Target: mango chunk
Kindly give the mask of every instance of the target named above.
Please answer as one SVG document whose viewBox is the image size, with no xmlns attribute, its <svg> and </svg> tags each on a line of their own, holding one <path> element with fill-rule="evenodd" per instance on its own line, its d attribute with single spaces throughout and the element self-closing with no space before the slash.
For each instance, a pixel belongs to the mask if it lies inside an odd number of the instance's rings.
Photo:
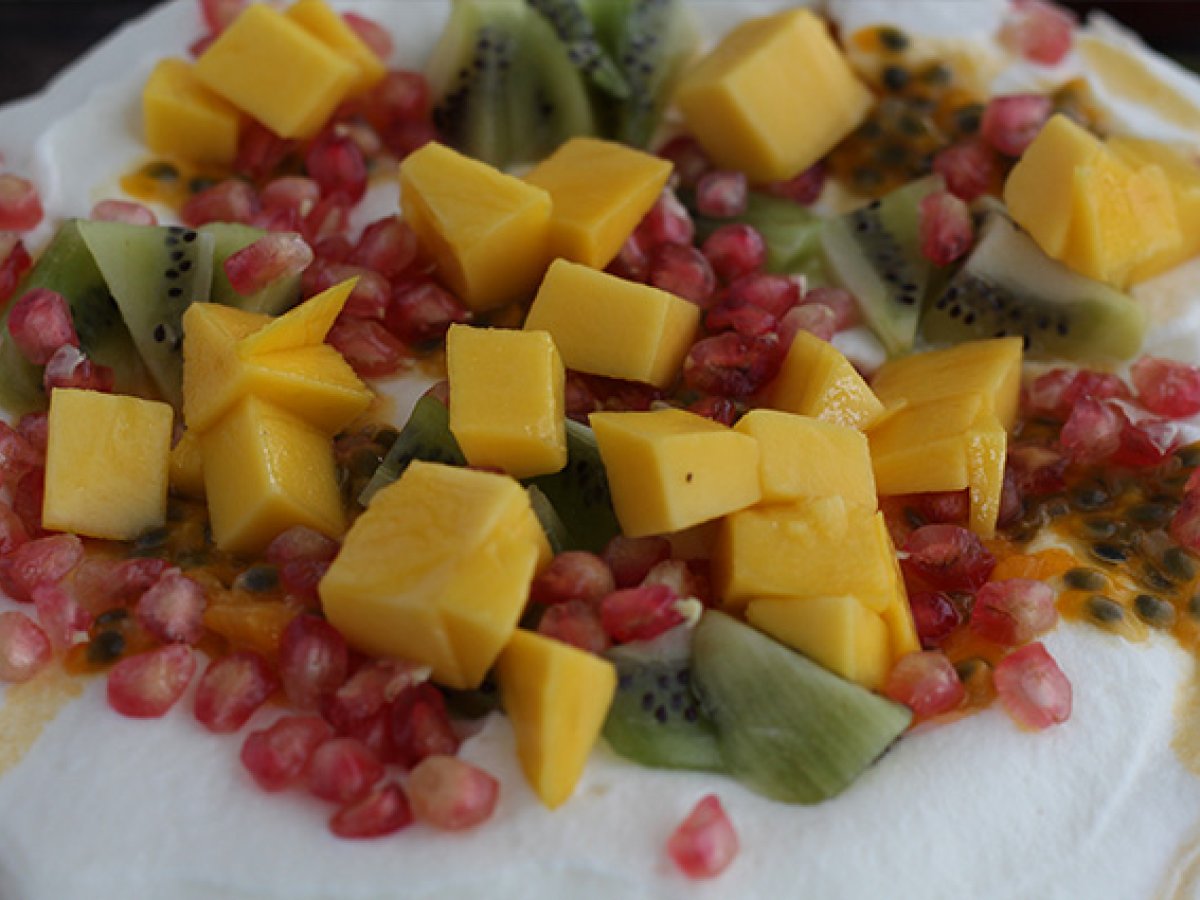
<svg viewBox="0 0 1200 900">
<path fill-rule="evenodd" d="M 528 174 L 524 180 L 548 191 L 553 203 L 550 224 L 550 253 L 552 258 L 560 257 L 598 269 L 604 268 L 616 255 L 625 240 L 656 201 L 671 174 L 671 164 L 664 159 L 617 143 L 584 137 L 570 139 Z"/>
<path fill-rule="evenodd" d="M 400 166 L 401 202 L 404 216 L 454 292 L 474 311 L 490 310 L 523 298 L 533 291 L 548 264 L 551 202 L 548 192 L 434 142 L 409 155 Z"/>
<path fill-rule="evenodd" d="M 550 549 L 523 487 L 509 476 L 437 464 L 413 462 L 397 482 L 378 492 L 348 533 L 339 554 L 318 588 L 327 617 L 356 648 L 370 654 L 408 659 L 432 666 L 434 679 L 445 686 L 464 689 L 477 688 L 514 631 L 535 572 L 549 560 Z"/>
<path fill-rule="evenodd" d="M 330 438 L 290 412 L 248 395 L 202 435 L 203 469 L 213 537 L 218 547 L 233 554 L 250 555 L 261 552 L 276 535 L 294 525 L 304 525 L 338 539 L 345 529 L 345 517 L 337 481 Z"/>
<path fill-rule="evenodd" d="M 1107 140 L 1108 147 L 1133 168 L 1157 164 L 1162 169 L 1169 184 L 1169 192 L 1173 198 L 1181 239 L 1177 246 L 1158 250 L 1134 267 L 1130 274 L 1130 282 L 1136 284 L 1162 273 L 1200 253 L 1200 167 L 1184 148 L 1179 148 L 1163 142 L 1115 135 Z"/>
<path fill-rule="evenodd" d="M 192 303 L 185 312 L 182 321 L 184 329 L 183 358 L 183 418 L 189 430 L 199 434 L 214 424 L 244 393 L 239 387 L 243 364 L 237 352 L 238 341 L 261 328 L 271 320 L 267 316 L 213 303 Z"/>
<path fill-rule="evenodd" d="M 44 497 L 42 512 L 44 528 L 111 540 L 132 540 L 145 531 L 163 526 L 165 521 L 173 411 L 169 405 L 133 397 L 82 390 L 55 389 L 50 397 Z"/>
<path fill-rule="evenodd" d="M 881 690 L 893 662 L 888 629 L 880 615 L 869 609 L 853 596 L 757 599 L 750 602 L 746 609 L 747 620 L 754 626 L 841 676 L 871 690 Z"/>
<path fill-rule="evenodd" d="M 160 61 L 152 71 L 142 91 L 143 133 L 147 147 L 153 152 L 201 164 L 227 165 L 233 162 L 237 152 L 241 116 L 237 109 L 203 85 L 194 73 L 192 64 L 182 59 L 168 58 Z"/>
<path fill-rule="evenodd" d="M 186 429 L 169 454 L 169 485 L 170 491 L 181 496 L 201 500 L 205 499 L 202 446 L 197 432 Z"/>
<path fill-rule="evenodd" d="M 513 726 L 519 759 L 527 779 L 539 799 L 550 809 L 557 808 L 571 796 L 582 775 L 588 757 L 600 733 L 616 690 L 616 671 L 612 662 L 534 632 L 517 630 L 505 648 L 497 664 L 502 703 Z"/>
<path fill-rule="evenodd" d="M 251 3 L 196 60 L 195 74 L 204 85 L 284 138 L 307 138 L 317 133 L 349 92 L 359 74 L 355 66 L 309 32 L 267 4 Z"/>
<path fill-rule="evenodd" d="M 471 466 L 499 468 L 518 479 L 560 471 L 567 463 L 564 392 L 565 373 L 559 352 L 547 332 L 478 328 L 455 324 L 447 334 L 446 351 L 450 390 L 449 427 Z"/>
<path fill-rule="evenodd" d="M 865 429 L 883 414 L 883 405 L 846 357 L 833 345 L 807 332 L 801 331 L 794 338 L 780 370 L 768 389 L 767 405 L 775 409 L 816 418 L 823 421 L 852 428 Z"/>
<path fill-rule="evenodd" d="M 754 409 L 742 416 L 735 425 L 735 430 L 755 438 L 760 448 L 760 482 L 763 503 L 778 503 L 837 494 L 872 511 L 877 507 L 877 499 L 868 443 L 864 435 L 858 430 L 808 417 L 767 409 Z"/>
<path fill-rule="evenodd" d="M 549 267 L 526 318 L 525 329 L 549 332 L 569 369 L 610 377 L 638 381 L 664 388 L 674 380 L 693 341 L 700 317 L 699 307 L 675 295 L 650 286 L 639 284 L 560 258 Z"/>
<path fill-rule="evenodd" d="M 614 510 L 626 536 L 633 537 L 674 532 L 755 504 L 761 496 L 758 474 L 759 449 L 755 440 L 711 420 L 683 410 L 672 408 L 643 412 L 596 412 L 589 417 L 609 481 Z"/>
<path fill-rule="evenodd" d="M 354 95 L 367 91 L 381 80 L 386 73 L 386 66 L 335 10 L 323 0 L 297 0 L 285 12 L 285 16 L 299 25 L 356 68 L 356 76 L 349 89 L 349 94 Z"/>
<path fill-rule="evenodd" d="M 867 433 L 877 489 L 882 496 L 931 491 L 952 491 L 966 488 L 969 480 L 965 436 L 976 424 L 988 418 L 979 394 L 966 394 L 902 409 L 882 421 Z"/>
<path fill-rule="evenodd" d="M 687 125 L 719 167 L 745 171 L 754 182 L 788 179 L 816 162 L 861 123 L 874 100 L 866 87 L 857 79 L 824 23 L 808 10 L 795 10 L 745 22 L 732 31 L 683 77 L 674 97 Z"/>
<path fill-rule="evenodd" d="M 246 357 L 289 350 L 319 344 L 323 342 L 357 283 L 357 278 L 350 278 L 314 296 L 241 339 L 238 348 L 239 354 Z"/>
</svg>

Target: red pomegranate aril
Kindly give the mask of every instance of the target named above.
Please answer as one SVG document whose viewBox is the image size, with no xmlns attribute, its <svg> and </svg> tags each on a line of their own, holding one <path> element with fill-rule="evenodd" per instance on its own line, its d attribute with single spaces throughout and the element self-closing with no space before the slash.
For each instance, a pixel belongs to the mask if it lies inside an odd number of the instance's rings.
<svg viewBox="0 0 1200 900">
<path fill-rule="evenodd" d="M 765 189 L 772 195 L 793 201 L 798 204 L 808 206 L 819 200 L 827 179 L 827 170 L 823 163 L 819 162 L 790 179 L 769 183 Z"/>
<path fill-rule="evenodd" d="M 1060 6 L 1047 0 L 1014 0 L 1008 17 L 1001 27 L 1000 36 L 1001 42 L 1030 61 L 1050 66 L 1060 63 L 1072 47 L 1076 21 L 1072 13 Z"/>
<path fill-rule="evenodd" d="M 726 332 L 721 334 L 704 338 L 693 345 L 686 356 L 683 367 L 683 379 L 687 386 L 701 393 L 736 398 L 746 397 L 755 392 L 775 376 L 782 361 L 778 339 L 773 335 L 746 337 L 733 332 Z"/>
<path fill-rule="evenodd" d="M 704 396 L 688 405 L 688 411 L 728 426 L 732 427 L 739 415 L 738 405 L 728 397 Z"/>
<path fill-rule="evenodd" d="M 272 565 L 280 566 L 292 561 L 329 561 L 335 557 L 340 547 L 339 543 L 314 529 L 304 526 L 294 526 L 282 532 L 269 543 L 264 554 L 265 560 Z"/>
<path fill-rule="evenodd" d="M 566 375 L 564 391 L 564 403 L 566 416 L 587 425 L 589 414 L 601 409 L 601 402 L 591 388 L 588 382 L 576 373 L 568 371 Z"/>
<path fill-rule="evenodd" d="M 585 376 L 605 409 L 619 411 L 647 411 L 664 400 L 663 392 L 653 386 L 639 382 L 595 376 Z"/>
<path fill-rule="evenodd" d="M 1121 433 L 1126 421 L 1120 410 L 1109 404 L 1090 397 L 1083 397 L 1073 406 L 1067 419 L 1060 430 L 1059 445 L 1063 452 L 1073 461 L 1080 464 L 1098 463 L 1109 459 L 1120 447 Z"/>
<path fill-rule="evenodd" d="M 696 208 L 703 215 L 718 218 L 731 218 L 739 215 L 746 211 L 749 190 L 746 175 L 739 171 L 722 170 L 705 173 L 696 184 L 695 193 Z"/>
<path fill-rule="evenodd" d="M 195 645 L 204 634 L 203 614 L 208 602 L 204 589 L 199 583 L 184 575 L 176 568 L 167 571 L 138 599 L 136 613 L 140 624 L 151 634 L 162 641 Z"/>
<path fill-rule="evenodd" d="M 401 70 L 392 70 L 371 90 L 367 98 L 366 111 L 367 118 L 378 131 L 386 131 L 388 126 L 400 122 L 421 122 L 429 117 L 431 106 L 431 93 L 427 79 L 420 72 Z"/>
<path fill-rule="evenodd" d="M 18 420 L 17 427 L 17 432 L 38 455 L 44 457 L 48 444 L 48 412 L 43 411 L 27 413 Z M 0 465 L 7 465 L 10 455 L 6 448 L 0 448 L 0 457 L 4 460 Z"/>
<path fill-rule="evenodd" d="M 919 227 L 922 255 L 937 266 L 946 266 L 968 253 L 974 238 L 974 231 L 970 211 L 963 201 L 948 192 L 941 191 L 930 194 L 923 198 L 919 205 Z"/>
<path fill-rule="evenodd" d="M 684 618 L 675 605 L 679 598 L 674 589 L 667 584 L 652 584 L 615 591 L 600 602 L 600 615 L 603 628 L 614 642 L 621 643 L 637 640 L 650 640 L 682 622 Z"/>
<path fill-rule="evenodd" d="M 806 302 L 789 311 L 781 320 L 777 331 L 781 347 L 790 347 L 797 333 L 803 331 L 813 335 L 824 341 L 831 341 L 837 332 L 838 318 L 837 313 L 831 308 L 821 303 Z"/>
<path fill-rule="evenodd" d="M 614 578 L 611 570 L 605 561 L 595 554 L 584 551 L 565 551 L 557 555 L 533 581 L 530 588 L 530 598 L 532 602 L 549 605 L 575 599 L 593 602 L 599 600 L 616 589 Z"/>
<path fill-rule="evenodd" d="M 406 365 L 410 358 L 407 348 L 378 322 L 364 319 L 344 317 L 338 319 L 325 340 L 339 351 L 359 376 L 367 379 L 383 377 L 397 373 Z"/>
<path fill-rule="evenodd" d="M 261 789 L 270 792 L 280 791 L 297 783 L 305 776 L 313 753 L 317 747 L 333 737 L 333 729 L 323 719 L 313 716 L 286 716 L 279 719 L 269 727 L 249 734 L 243 744 L 240 755 L 241 761 Z"/>
<path fill-rule="evenodd" d="M 1179 423 L 1151 417 L 1141 417 L 1135 422 L 1124 416 L 1118 448 L 1111 457 L 1112 464 L 1133 468 L 1147 468 L 1157 466 L 1165 462 L 1183 441 L 1184 433 Z"/>
<path fill-rule="evenodd" d="M 968 521 L 970 502 L 968 490 L 939 492 L 915 495 L 912 499 L 922 517 L 929 523 L 946 523 L 962 525 Z"/>
<path fill-rule="evenodd" d="M 396 278 L 412 266 L 418 255 L 418 245 L 415 233 L 410 226 L 398 217 L 392 216 L 371 223 L 363 232 L 350 259 L 352 263 L 372 270 L 389 279 Z"/>
<path fill-rule="evenodd" d="M 384 766 L 361 741 L 349 737 L 335 737 L 321 744 L 314 750 L 310 759 L 307 774 L 307 784 L 311 793 L 320 798 L 339 804 L 349 803 L 362 797 L 385 776 Z"/>
<path fill-rule="evenodd" d="M 45 488 L 45 471 L 40 467 L 29 471 L 19 477 L 12 489 L 12 508 L 23 524 L 27 535 L 31 538 L 41 537 L 44 533 L 42 527 L 42 512 Z"/>
<path fill-rule="evenodd" d="M 408 799 L 400 785 L 391 782 L 375 789 L 359 799 L 347 804 L 331 817 L 329 827 L 336 836 L 347 839 L 368 839 L 392 835 L 413 823 L 413 816 Z"/>
<path fill-rule="evenodd" d="M 538 624 L 537 631 L 541 634 L 585 651 L 599 655 L 609 649 L 611 643 L 594 605 L 582 600 L 575 599 L 558 603 L 546 609 Z"/>
<path fill-rule="evenodd" d="M 23 613 L 15 611 L 0 612 L 0 682 L 19 683 L 30 680 L 47 666 L 53 658 L 53 649 L 50 639 L 40 626 Z"/>
<path fill-rule="evenodd" d="M 960 526 L 948 524 L 930 524 L 914 530 L 903 543 L 902 567 L 912 570 L 933 587 L 940 590 L 974 591 L 986 582 L 995 566 L 995 559 L 975 534 Z"/>
<path fill-rule="evenodd" d="M 60 534 L 29 541 L 18 546 L 7 559 L 8 567 L 7 577 L 15 599 L 21 601 L 31 600 L 34 588 L 43 583 L 57 584 L 81 561 L 84 552 L 81 540 L 73 534 Z"/>
<path fill-rule="evenodd" d="M 389 150 L 400 160 L 429 143 L 440 139 L 440 135 L 432 122 L 407 120 L 392 123 L 382 132 L 381 136 Z"/>
<path fill-rule="evenodd" d="M 707 310 L 704 319 L 705 329 L 712 333 L 729 330 L 746 337 L 759 337 L 770 333 L 778 327 L 779 321 L 774 314 L 760 307 L 747 303 L 728 299 Z"/>
<path fill-rule="evenodd" d="M 305 156 L 307 174 L 318 183 L 324 197 L 341 195 L 356 204 L 365 195 L 368 178 L 366 160 L 357 143 L 348 135 L 334 131 L 327 131 L 316 138 L 309 147 Z"/>
<path fill-rule="evenodd" d="M 21 519 L 11 507 L 4 503 L 0 503 L 0 556 L 6 556 L 29 540 L 29 536 L 24 524 Z"/>
<path fill-rule="evenodd" d="M 1054 627 L 1058 619 L 1053 588 L 1043 582 L 1030 579 L 1015 578 L 986 583 L 977 591 L 971 615 L 970 630 L 977 635 L 998 644 L 1012 646 L 1023 644 Z"/>
<path fill-rule="evenodd" d="M 66 650 L 74 643 L 77 635 L 90 627 L 92 620 L 91 614 L 77 603 L 74 597 L 56 583 L 44 582 L 34 587 L 31 594 L 38 622 L 50 639 L 53 647 L 57 650 Z"/>
<path fill-rule="evenodd" d="M 947 594 L 942 592 L 919 591 L 910 594 L 909 601 L 914 621 L 922 648 L 926 650 L 936 649 L 963 623 L 964 618 L 961 610 Z"/>
<path fill-rule="evenodd" d="M 33 183 L 26 179 L 10 173 L 0 174 L 0 231 L 27 231 L 34 228 L 41 222 L 44 213 L 39 195 Z"/>
<path fill-rule="evenodd" d="M 0 422 L 0 482 L 13 483 L 27 472 L 44 465 L 45 457 L 45 443 L 37 448 L 19 432 L 6 423 Z M 20 421 L 25 422 L 26 416 Z"/>
<path fill-rule="evenodd" d="M 215 34 L 219 34 L 238 17 L 247 4 L 248 0 L 199 0 L 203 21 L 208 30 Z"/>
<path fill-rule="evenodd" d="M 360 269 L 352 276 L 358 279 L 342 310 L 342 314 L 350 318 L 368 319 L 382 322 L 391 303 L 392 288 L 386 278 L 376 272 L 366 269 Z M 354 268 L 348 266 L 336 268 Z"/>
<path fill-rule="evenodd" d="M 307 177 L 291 175 L 272 179 L 260 191 L 260 200 L 264 210 L 273 211 L 280 210 L 293 211 L 301 218 L 307 215 L 320 199 L 320 187 L 315 180 Z"/>
<path fill-rule="evenodd" d="M 1113 399 L 1132 400 L 1132 394 L 1127 385 L 1116 375 L 1088 370 L 1074 370 L 1058 368 L 1044 373 L 1032 381 L 1026 395 L 1026 404 L 1029 411 L 1066 419 L 1077 404 L 1086 397 L 1097 400 Z"/>
<path fill-rule="evenodd" d="M 1170 418 L 1185 418 L 1200 413 L 1200 368 L 1172 360 L 1145 355 L 1132 365 L 1131 377 L 1138 401 L 1147 409 L 1156 414 Z"/>
<path fill-rule="evenodd" d="M 766 243 L 761 233 L 752 226 L 744 223 L 721 225 L 704 240 L 701 249 L 718 278 L 727 284 L 740 277 L 759 270 L 765 263 L 767 255 Z"/>
<path fill-rule="evenodd" d="M 323 264 L 332 264 L 347 263 L 353 252 L 353 245 L 344 234 L 333 234 L 322 238 L 312 244 L 317 259 L 314 263 L 305 273 L 302 283 L 303 294 L 306 298 L 315 295 L 320 290 L 313 290 L 308 286 L 310 275 L 320 275 Z"/>
<path fill-rule="evenodd" d="M 419 346 L 436 343 L 444 338 L 451 325 L 471 321 L 471 312 L 459 299 L 433 281 L 423 279 L 415 282 L 397 285 L 392 292 L 391 299 L 384 317 L 384 326 L 404 343 Z"/>
<path fill-rule="evenodd" d="M 664 191 L 657 201 L 638 226 L 635 232 L 641 244 L 648 252 L 664 244 L 675 244 L 691 246 L 695 234 L 694 224 L 687 210 L 670 189 Z"/>
<path fill-rule="evenodd" d="M 711 302 L 716 286 L 716 277 L 706 257 L 694 247 L 676 244 L 662 244 L 655 249 L 650 257 L 647 273 L 647 283 L 695 303 L 703 308 Z"/>
<path fill-rule="evenodd" d="M 361 665 L 322 705 L 322 712 L 330 723 L 340 732 L 355 722 L 373 716 L 407 690 L 428 681 L 431 672 L 428 666 L 395 659 L 376 659 Z"/>
<path fill-rule="evenodd" d="M 965 689 L 954 667 L 944 654 L 936 651 L 922 651 L 905 655 L 893 667 L 884 685 L 883 693 L 891 699 L 909 707 L 917 720 L 923 720 L 952 710 L 959 706 L 965 696 Z"/>
<path fill-rule="evenodd" d="M 110 199 L 95 203 L 88 217 L 94 221 L 117 222 L 134 225 L 153 226 L 158 224 L 157 216 L 150 208 L 140 203 L 129 201 Z"/>
<path fill-rule="evenodd" d="M 657 156 L 672 161 L 674 174 L 680 187 L 693 188 L 707 172 L 712 168 L 712 164 L 702 147 L 695 139 L 687 135 L 679 135 L 670 139 L 655 152 Z"/>
<path fill-rule="evenodd" d="M 195 696 L 194 715 L 203 726 L 215 733 L 230 733 L 240 729 L 277 689 L 278 682 L 270 665 L 263 657 L 250 651 L 240 651 L 211 662 L 199 680 Z"/>
<path fill-rule="evenodd" d="M 660 536 L 633 538 L 617 535 L 611 539 L 604 549 L 602 556 L 613 575 L 617 589 L 639 586 L 654 567 L 671 556 L 672 549 L 669 540 Z"/>
<path fill-rule="evenodd" d="M 120 714 L 134 718 L 159 718 L 172 708 L 182 695 L 193 677 L 196 665 L 192 649 L 184 644 L 171 644 L 157 649 L 122 659 L 108 672 L 107 695 L 110 706 Z"/>
<path fill-rule="evenodd" d="M 678 868 L 689 878 L 698 879 L 715 877 L 724 871 L 735 859 L 740 849 L 737 834 L 718 797 L 712 793 L 701 799 L 668 839 L 667 851 Z"/>
<path fill-rule="evenodd" d="M 23 242 L 10 233 L 0 232 L 0 305 L 7 301 L 15 291 L 27 272 L 32 268 L 33 261 Z"/>
<path fill-rule="evenodd" d="M 1069 680 L 1041 642 L 1035 642 L 1024 646 L 1008 654 L 995 666 L 993 678 L 1000 704 L 1023 729 L 1038 730 L 1064 722 L 1070 717 L 1072 706 L 1072 688 Z"/>
<path fill-rule="evenodd" d="M 48 360 L 43 373 L 43 387 L 48 395 L 56 388 L 74 388 L 107 392 L 112 392 L 115 382 L 115 374 L 111 368 L 97 364 L 90 359 L 78 348 L 70 344 L 60 346 Z"/>
<path fill-rule="evenodd" d="M 835 332 L 840 332 L 853 327 L 861 322 L 862 316 L 858 300 L 847 290 L 835 287 L 821 286 L 807 291 L 802 298 L 802 304 L 818 303 L 833 310 L 835 317 Z"/>
<path fill-rule="evenodd" d="M 231 178 L 220 182 L 194 195 L 187 200 L 180 212 L 181 219 L 187 226 L 194 227 L 213 222 L 224 222 L 249 223 L 261 207 L 258 196 L 251 185 L 243 181 Z"/>
<path fill-rule="evenodd" d="M 296 147 L 296 142 L 278 136 L 259 122 L 251 120 L 243 129 L 239 138 L 238 152 L 234 164 L 234 170 L 241 175 L 256 181 L 267 178 L 279 169 L 284 161 Z"/>
<path fill-rule="evenodd" d="M 290 622 L 281 636 L 279 650 L 279 674 L 285 692 L 293 705 L 300 710 L 318 709 L 321 699 L 337 690 L 346 680 L 349 668 L 349 649 L 345 640 L 335 628 L 320 618 L 310 615 L 299 615 Z"/>
<path fill-rule="evenodd" d="M 767 311 L 777 318 L 781 318 L 801 301 L 801 289 L 796 281 L 786 276 L 763 273 L 753 273 L 737 279 L 730 284 L 726 292 L 727 301 L 752 305 Z"/>
<path fill-rule="evenodd" d="M 626 238 L 614 259 L 607 265 L 606 272 L 633 282 L 644 283 L 649 275 L 650 261 L 648 252 L 636 231 Z"/>
<path fill-rule="evenodd" d="M 229 256 L 224 263 L 224 271 L 235 291 L 244 296 L 250 296 L 283 279 L 298 275 L 311 263 L 314 257 L 313 251 L 300 235 L 291 233 L 270 233 Z"/>
<path fill-rule="evenodd" d="M 954 144 L 940 151 L 935 155 L 932 166 L 934 172 L 942 176 L 949 193 L 966 202 L 970 202 L 988 193 L 999 180 L 1000 166 L 993 149 L 981 140 L 973 139 Z"/>
<path fill-rule="evenodd" d="M 303 219 L 301 232 L 311 245 L 315 246 L 324 239 L 342 234 L 349 228 L 351 203 L 341 193 L 323 197 Z"/>
<path fill-rule="evenodd" d="M 434 755 L 456 755 L 459 745 L 459 740 L 453 729 L 441 692 L 430 683 L 421 683 L 402 691 L 391 704 L 391 735 L 398 763 L 406 769 L 411 769 L 424 759 Z"/>
<path fill-rule="evenodd" d="M 1021 94 L 991 98 L 984 110 L 980 127 L 980 136 L 997 151 L 1009 157 L 1021 156 L 1053 112 L 1053 100 L 1050 96 L 1038 94 Z"/>
<path fill-rule="evenodd" d="M 9 315 L 8 330 L 16 346 L 29 362 L 41 366 L 46 365 L 57 350 L 64 345 L 79 347 L 79 342 L 67 300 L 60 293 L 44 288 L 37 288 L 23 295 L 12 305 Z"/>
<path fill-rule="evenodd" d="M 353 12 L 342 13 L 342 18 L 354 32 L 371 50 L 379 60 L 386 62 L 393 53 L 393 43 L 390 33 L 381 24 L 370 18 Z"/>
<path fill-rule="evenodd" d="M 499 782 L 487 772 L 454 756 L 435 755 L 426 758 L 411 771 L 408 783 L 409 797 L 415 818 L 441 830 L 458 831 L 473 827 L 486 821 L 492 816 L 499 798 Z"/>
</svg>

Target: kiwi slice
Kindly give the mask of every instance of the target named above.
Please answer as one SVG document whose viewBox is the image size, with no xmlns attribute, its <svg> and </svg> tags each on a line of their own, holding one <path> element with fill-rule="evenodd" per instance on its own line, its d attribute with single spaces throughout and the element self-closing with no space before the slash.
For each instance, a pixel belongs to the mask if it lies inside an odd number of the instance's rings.
<svg viewBox="0 0 1200 900">
<path fill-rule="evenodd" d="M 300 297 L 301 273 L 278 279 L 260 290 L 250 295 L 242 295 L 235 290 L 224 271 L 225 261 L 232 255 L 253 243 L 267 234 L 264 230 L 238 223 L 211 223 L 200 226 L 197 230 L 213 237 L 213 272 L 210 301 L 239 308 L 251 312 L 277 316 L 296 305 Z"/>
<path fill-rule="evenodd" d="M 713 723 L 705 714 L 691 688 L 692 668 L 691 654 L 692 628 L 679 626 L 650 641 L 628 643 L 610 650 L 607 657 L 616 665 L 618 679 L 617 688 L 602 734 L 617 753 L 646 766 L 707 771 L 723 771 L 725 767 Z"/>
<path fill-rule="evenodd" d="M 545 533 L 553 556 L 566 550 L 569 542 L 569 535 L 566 527 L 553 505 L 543 492 L 537 486 L 529 485 L 527 489 L 530 505 Z"/>
<path fill-rule="evenodd" d="M 1074 272 L 1048 256 L 1004 214 L 995 210 L 989 213 L 974 251 L 941 293 L 924 307 L 920 323 L 921 338 L 932 344 L 959 342 L 971 339 L 1022 335 L 1027 351 L 1032 355 L 1098 362 L 1131 358 L 1140 350 L 1147 325 L 1146 311 L 1126 294 Z"/>
<path fill-rule="evenodd" d="M 444 463 L 452 465 L 466 465 L 466 459 L 449 429 L 449 415 L 447 406 L 432 394 L 426 393 L 415 404 L 409 419 L 394 442 L 378 468 L 359 496 L 357 501 L 365 508 L 377 491 L 397 480 L 412 460 Z"/>
<path fill-rule="evenodd" d="M 693 637 L 693 688 L 716 727 L 718 744 L 727 770 L 753 790 L 780 801 L 813 804 L 842 792 L 898 738 L 911 721 L 911 711 L 841 678 L 754 629 L 722 613 L 710 610 L 703 615 Z"/>
<path fill-rule="evenodd" d="M 747 207 L 744 213 L 732 218 L 724 219 L 710 218 L 693 212 L 698 238 L 701 242 L 718 228 L 732 222 L 750 224 L 763 236 L 767 247 L 766 269 L 772 273 L 804 274 L 816 281 L 824 281 L 824 269 L 821 257 L 821 236 L 825 220 L 804 206 L 787 199 L 752 190 L 747 197 Z"/>
<path fill-rule="evenodd" d="M 178 226 L 141 226 L 115 222 L 79 221 L 79 232 L 105 281 L 136 347 L 162 396 L 178 409 L 182 402 L 182 315 L 190 303 L 207 301 L 212 283 L 213 236 Z"/>
<path fill-rule="evenodd" d="M 826 270 L 833 281 L 850 291 L 858 299 L 865 321 L 891 356 L 911 350 L 916 335 L 919 314 L 937 268 L 921 255 L 918 219 L 921 199 L 943 186 L 940 177 L 933 176 L 910 183 L 859 209 L 828 221 L 821 234 L 821 243 Z"/>
<path fill-rule="evenodd" d="M 583 0 L 526 0 L 529 4 L 547 20 L 565 47 L 568 57 L 595 88 L 612 97 L 623 100 L 630 96 L 630 87 L 624 75 L 606 49 L 600 44 L 593 25 L 584 8 Z"/>
</svg>

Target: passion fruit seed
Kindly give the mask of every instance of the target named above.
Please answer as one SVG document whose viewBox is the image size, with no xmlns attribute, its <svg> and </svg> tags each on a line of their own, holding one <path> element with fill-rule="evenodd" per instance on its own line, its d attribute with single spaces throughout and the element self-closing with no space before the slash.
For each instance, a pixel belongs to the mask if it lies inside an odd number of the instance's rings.
<svg viewBox="0 0 1200 900">
<path fill-rule="evenodd" d="M 1123 621 L 1125 616 L 1125 610 L 1118 602 L 1102 594 L 1093 594 L 1086 599 L 1085 606 L 1085 611 L 1089 618 L 1103 627 L 1111 626 Z"/>
<path fill-rule="evenodd" d="M 1062 577 L 1065 585 L 1071 589 L 1091 591 L 1100 591 L 1108 586 L 1108 579 L 1104 574 L 1094 569 L 1083 567 L 1076 567 L 1065 572 Z"/>
<path fill-rule="evenodd" d="M 1176 618 L 1175 607 L 1168 602 L 1151 594 L 1141 593 L 1134 598 L 1133 605 L 1134 610 L 1138 617 L 1147 624 L 1155 628 L 1168 629 L 1174 625 Z"/>
<path fill-rule="evenodd" d="M 1115 544 L 1102 542 L 1094 544 L 1090 549 L 1090 554 L 1097 560 L 1108 565 L 1116 565 L 1127 561 L 1129 555 L 1127 550 Z"/>
</svg>

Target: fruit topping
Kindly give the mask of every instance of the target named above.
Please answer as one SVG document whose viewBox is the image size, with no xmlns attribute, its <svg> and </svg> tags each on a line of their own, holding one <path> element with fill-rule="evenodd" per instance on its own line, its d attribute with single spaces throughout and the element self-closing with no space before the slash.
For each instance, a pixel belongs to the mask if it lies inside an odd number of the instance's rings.
<svg viewBox="0 0 1200 900">
<path fill-rule="evenodd" d="M 965 690 L 957 672 L 945 655 L 935 651 L 923 651 L 906 655 L 898 661 L 889 674 L 883 691 L 886 696 L 910 708 L 916 720 L 921 721 L 953 710 L 961 704 L 965 696 Z"/>
<path fill-rule="evenodd" d="M 1026 729 L 1037 730 L 1065 722 L 1070 716 L 1072 708 L 1072 691 L 1070 682 L 1041 642 L 1024 645 L 1005 656 L 996 666 L 993 676 L 1000 702 L 1017 723 Z"/>
<path fill-rule="evenodd" d="M 192 649 L 185 644 L 171 644 L 123 659 L 108 672 L 107 695 L 110 706 L 122 715 L 135 718 L 156 718 L 165 715 L 180 698 L 192 679 L 196 664 Z"/>
<path fill-rule="evenodd" d="M 415 817 L 441 830 L 458 831 L 476 826 L 488 820 L 493 814 L 499 795 L 499 782 L 485 771 L 453 756 L 437 755 L 425 758 L 410 772 L 408 784 L 409 797 Z"/>
<path fill-rule="evenodd" d="M 740 849 L 736 832 L 717 796 L 710 794 L 701 799 L 669 838 L 667 847 L 668 853 L 679 869 L 690 878 L 698 879 L 715 877 L 724 871 L 735 859 Z"/>
</svg>

